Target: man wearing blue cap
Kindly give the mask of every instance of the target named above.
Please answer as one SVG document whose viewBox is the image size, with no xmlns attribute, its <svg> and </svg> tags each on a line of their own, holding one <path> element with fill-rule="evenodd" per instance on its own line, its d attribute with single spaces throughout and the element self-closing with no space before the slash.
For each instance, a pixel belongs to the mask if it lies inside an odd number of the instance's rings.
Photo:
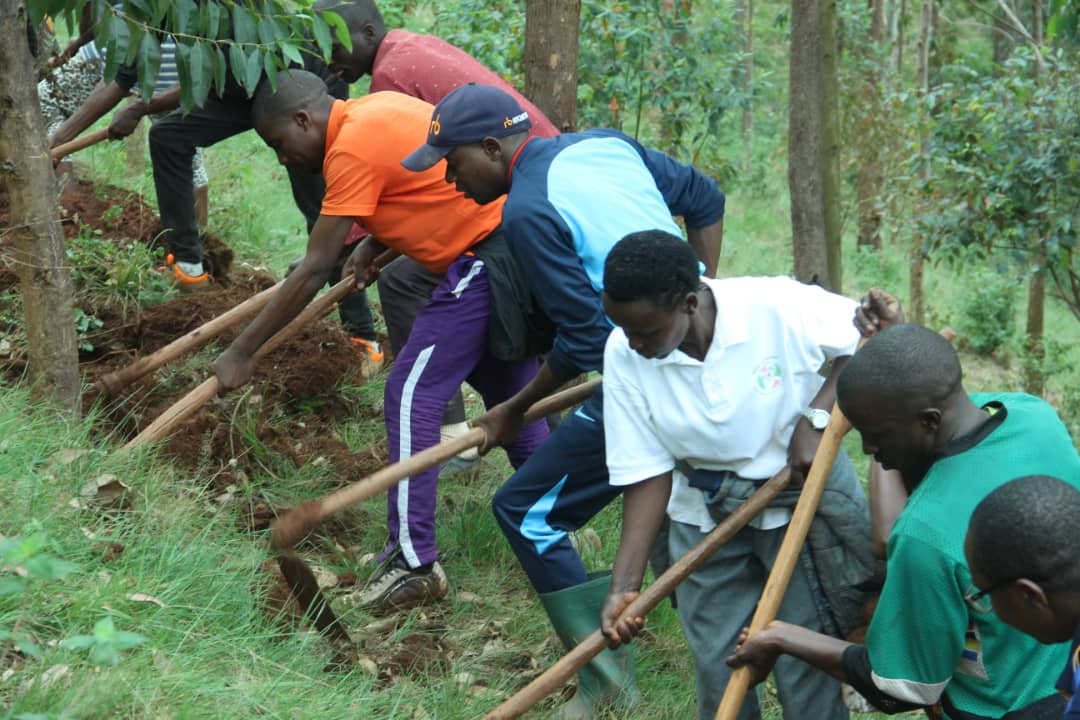
<svg viewBox="0 0 1080 720">
<path fill-rule="evenodd" d="M 594 130 L 547 139 L 528 137 L 529 116 L 510 96 L 495 87 L 471 84 L 456 89 L 434 108 L 427 143 L 403 160 L 404 167 L 420 172 L 446 159 L 446 180 L 482 206 L 506 195 L 501 228 L 537 300 L 556 328 L 555 340 L 538 374 L 526 387 L 476 421 L 488 432 L 482 453 L 515 436 L 521 428 L 525 409 L 580 373 L 600 369 L 606 340 L 613 327 L 604 314 L 601 298 L 604 261 L 613 244 L 629 233 L 658 229 L 682 236 L 672 215 L 684 216 L 689 241 L 705 264 L 706 274 L 714 276 L 721 242 L 724 197 L 711 178 L 614 130 Z M 493 498 L 494 512 L 564 644 L 572 646 L 597 629 L 609 582 L 606 577 L 591 579 L 568 537 L 621 492 L 609 484 L 604 447 L 602 392 L 598 389 L 510 478 Z M 579 673 L 579 693 L 559 711 L 562 718 L 591 718 L 600 704 L 612 700 L 628 704 L 638 700 L 629 646 L 602 653 Z"/>
</svg>

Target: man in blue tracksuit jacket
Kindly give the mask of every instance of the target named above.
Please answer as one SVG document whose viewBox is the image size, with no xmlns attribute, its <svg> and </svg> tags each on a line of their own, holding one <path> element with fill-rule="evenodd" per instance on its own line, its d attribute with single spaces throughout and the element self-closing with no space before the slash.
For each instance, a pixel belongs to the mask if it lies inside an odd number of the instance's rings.
<svg viewBox="0 0 1080 720">
<path fill-rule="evenodd" d="M 601 298 L 604 260 L 615 243 L 631 232 L 658 229 L 682 235 L 672 215 L 684 217 L 688 240 L 704 263 L 707 276 L 714 276 L 721 243 L 724 200 L 713 179 L 614 130 L 594 130 L 546 139 L 528 137 L 529 117 L 509 95 L 491 86 L 469 84 L 456 89 L 435 107 L 426 144 L 402 161 L 407 168 L 420 172 L 446 159 L 446 179 L 481 205 L 507 195 L 501 224 L 511 251 L 541 307 L 556 327 L 555 340 L 540 371 L 524 389 L 476 421 L 488 432 L 481 452 L 509 441 L 521 430 L 524 410 L 581 373 L 601 369 L 605 343 L 613 327 L 604 313 Z M 590 579 L 567 534 L 579 528 L 621 492 L 608 483 L 603 430 L 602 393 L 600 388 L 566 420 L 494 496 L 493 511 L 565 645 L 571 647 L 599 627 L 599 612 L 609 586 L 607 577 Z M 592 718 L 596 706 L 611 699 L 630 704 L 638 699 L 628 645 L 604 652 L 579 673 L 579 693 L 561 709 L 561 718 Z"/>
</svg>

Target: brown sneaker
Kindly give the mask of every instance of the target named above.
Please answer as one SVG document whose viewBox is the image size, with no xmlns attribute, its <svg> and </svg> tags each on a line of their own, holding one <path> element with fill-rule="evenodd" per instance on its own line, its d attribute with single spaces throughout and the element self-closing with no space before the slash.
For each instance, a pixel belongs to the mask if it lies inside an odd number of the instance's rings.
<svg viewBox="0 0 1080 720">
<path fill-rule="evenodd" d="M 432 603 L 446 596 L 449 590 L 447 578 L 441 565 L 437 560 L 427 572 L 409 568 L 400 553 L 396 553 L 369 581 L 367 586 L 360 595 L 358 605 L 371 615 L 382 616 Z"/>
</svg>

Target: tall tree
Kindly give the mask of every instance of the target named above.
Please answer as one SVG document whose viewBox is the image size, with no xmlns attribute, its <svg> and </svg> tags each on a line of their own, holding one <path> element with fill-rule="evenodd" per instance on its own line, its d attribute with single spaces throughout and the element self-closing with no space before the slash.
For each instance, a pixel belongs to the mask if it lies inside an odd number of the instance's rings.
<svg viewBox="0 0 1080 720">
<path fill-rule="evenodd" d="M 65 413 L 78 414 L 80 402 L 73 303 L 74 290 L 59 221 L 56 182 L 52 169 L 37 92 L 35 71 L 26 29 L 41 22 L 48 15 L 66 18 L 72 26 L 85 9 L 90 13 L 96 43 L 105 53 L 105 80 L 112 80 L 120 64 L 135 63 L 138 68 L 138 87 L 145 100 L 150 96 L 160 64 L 159 31 L 178 37 L 177 66 L 181 87 L 180 105 L 186 110 L 203 103 L 211 91 L 225 88 L 227 68 L 250 94 L 266 72 L 273 79 L 277 70 L 302 59 L 300 47 L 313 37 L 322 56 L 328 60 L 334 31 L 342 43 L 351 48 L 348 31 L 342 18 L 331 11 L 314 17 L 281 0 L 248 0 L 226 3 L 215 0 L 142 0 L 125 4 L 122 14 L 107 0 L 0 0 L 0 128 L 0 177 L 11 207 L 12 227 L 9 231 L 19 278 L 27 334 L 29 375 L 35 393 Z"/>
<path fill-rule="evenodd" d="M 917 232 L 913 234 L 909 255 L 910 264 L 909 287 L 909 306 L 913 323 L 923 324 L 925 316 L 924 276 L 925 275 L 926 239 L 923 233 Z M 934 10 L 934 0 L 923 0 L 920 15 L 920 25 L 917 52 L 917 84 L 920 95 L 925 99 L 929 92 L 929 51 L 932 40 Z M 923 130 L 920 134 L 919 142 L 920 152 L 920 174 L 925 185 L 929 178 L 930 162 L 927 149 L 928 142 L 927 131 Z M 922 112 L 929 112 L 925 102 L 921 104 Z"/>
<path fill-rule="evenodd" d="M 11 209 L 11 227 L 8 231 L 21 288 L 29 352 L 29 368 L 33 394 L 67 415 L 77 415 L 80 409 L 76 335 L 73 319 L 73 280 L 67 262 L 57 203 L 57 189 L 37 96 L 36 77 L 28 41 L 29 16 L 24 2 L 5 0 L 0 2 L 0 53 L 0 117 L 0 175 Z"/>
<path fill-rule="evenodd" d="M 860 246 L 880 249 L 882 216 L 879 203 L 882 189 L 881 138 L 876 131 L 882 112 L 882 64 L 884 57 L 884 0 L 867 0 L 870 11 L 869 41 L 867 45 L 864 59 L 866 66 L 863 88 L 864 105 L 861 111 L 863 120 L 860 124 L 862 131 L 856 141 L 860 150 L 856 182 L 857 215 L 858 219 L 857 241 Z"/>
<path fill-rule="evenodd" d="M 742 27 L 743 51 L 743 57 L 740 64 L 741 68 L 742 91 L 745 99 L 742 111 L 742 130 L 744 149 L 744 170 L 749 171 L 752 166 L 753 146 L 753 103 L 754 81 L 753 36 L 754 0 L 736 0 L 736 12 Z"/>
<path fill-rule="evenodd" d="M 581 0 L 527 0 L 524 61 L 525 81 L 525 93 L 549 118 L 563 132 L 577 128 L 578 53 L 581 9 Z"/>
<path fill-rule="evenodd" d="M 796 277 L 805 282 L 817 282 L 828 288 L 840 290 L 841 284 L 839 249 L 838 172 L 836 168 L 836 65 L 835 0 L 792 0 L 789 111 L 789 183 L 793 239 L 794 269 Z"/>
</svg>

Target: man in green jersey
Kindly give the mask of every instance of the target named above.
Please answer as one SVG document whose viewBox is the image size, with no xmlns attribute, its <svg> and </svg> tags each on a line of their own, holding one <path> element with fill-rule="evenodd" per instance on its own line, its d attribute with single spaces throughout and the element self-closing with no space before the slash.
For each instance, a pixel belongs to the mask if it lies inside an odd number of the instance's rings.
<svg viewBox="0 0 1080 720">
<path fill-rule="evenodd" d="M 740 644 L 728 662 L 733 666 L 751 666 L 755 681 L 762 681 L 780 654 L 794 655 L 851 685 L 877 707 L 891 713 L 939 704 L 949 720 L 1038 720 L 1061 717 L 1065 702 L 1045 680 L 1056 675 L 1067 659 L 1068 644 L 1044 645 L 1004 623 L 980 601 L 965 559 L 963 547 L 967 521 L 976 505 L 993 490 L 1019 475 L 1044 474 L 1080 482 L 1080 458 L 1055 410 L 1039 398 L 1019 393 L 969 394 L 962 387 L 960 361 L 949 342 L 921 326 L 898 324 L 877 333 L 853 356 L 839 378 L 836 400 L 862 437 L 863 449 L 885 467 L 899 470 L 910 495 L 892 528 L 887 547 L 887 579 L 864 645 L 857 645 L 777 622 Z M 886 316 L 885 306 L 873 309 Z"/>
</svg>

